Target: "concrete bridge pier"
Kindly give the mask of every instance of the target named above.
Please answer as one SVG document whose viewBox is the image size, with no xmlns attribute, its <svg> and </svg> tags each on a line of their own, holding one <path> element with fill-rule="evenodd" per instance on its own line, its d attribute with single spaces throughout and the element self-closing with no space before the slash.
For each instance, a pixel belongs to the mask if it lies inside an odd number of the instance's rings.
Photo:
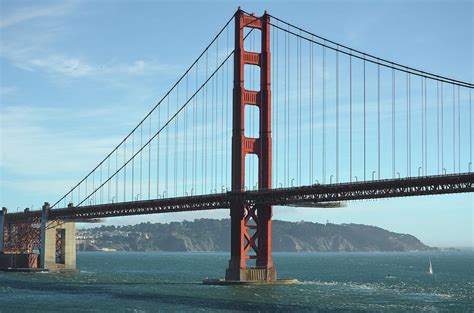
<svg viewBox="0 0 474 313">
<path fill-rule="evenodd" d="M 74 222 L 68 222 L 61 220 L 49 220 L 48 218 L 50 207 L 49 203 L 45 203 L 42 210 L 41 225 L 41 238 L 40 261 L 40 268 L 50 271 L 76 271 L 76 243 L 75 234 L 76 230 Z"/>
</svg>

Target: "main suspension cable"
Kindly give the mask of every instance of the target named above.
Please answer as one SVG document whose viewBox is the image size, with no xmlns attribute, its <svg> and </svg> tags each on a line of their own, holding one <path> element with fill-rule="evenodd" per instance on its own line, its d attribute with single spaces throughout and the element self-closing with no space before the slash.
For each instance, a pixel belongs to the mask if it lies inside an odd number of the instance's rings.
<svg viewBox="0 0 474 313">
<path fill-rule="evenodd" d="M 152 141 L 154 139 L 165 129 L 167 129 L 167 127 L 191 101 L 207 84 L 221 68 L 234 53 L 234 51 L 232 51 L 214 71 L 205 81 L 193 94 L 168 120 L 146 143 L 126 162 L 119 168 L 117 167 L 116 171 L 104 182 L 99 186 L 80 202 L 76 205 L 79 206 L 87 200 L 93 195 L 102 187 L 115 176 L 118 177 L 118 173 L 126 166 L 130 163 L 133 158 L 134 158 L 146 148 Z"/>
<path fill-rule="evenodd" d="M 140 126 L 156 109 L 170 94 L 175 88 L 202 57 L 208 50 L 221 34 L 233 20 L 235 16 L 235 12 L 228 20 L 220 30 L 214 37 L 201 53 L 176 82 L 164 95 L 158 102 L 145 116 L 125 137 L 100 163 L 95 167 L 81 180 L 74 186 L 64 195 L 51 206 L 52 209 L 77 188 L 85 181 L 87 180 L 89 176 L 93 173 L 110 157 L 115 153 L 119 148 Z"/>
</svg>

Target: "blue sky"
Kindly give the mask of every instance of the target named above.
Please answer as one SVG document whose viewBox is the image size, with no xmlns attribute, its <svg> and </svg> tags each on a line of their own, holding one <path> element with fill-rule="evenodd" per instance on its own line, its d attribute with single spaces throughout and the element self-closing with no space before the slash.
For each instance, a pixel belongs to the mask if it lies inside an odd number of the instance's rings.
<svg viewBox="0 0 474 313">
<path fill-rule="evenodd" d="M 291 6 L 284 1 L 263 2 L 189 2 L 73 1 L 51 2 L 1 1 L 0 94 L 1 130 L 1 204 L 12 210 L 29 206 L 39 207 L 43 201 L 53 202 L 101 160 L 149 110 L 197 56 L 238 7 L 260 14 L 266 9 L 272 14 L 333 40 L 384 58 L 449 77 L 470 82 L 474 80 L 473 41 L 472 37 L 474 6 L 470 1 L 397 1 L 380 1 L 292 2 Z M 395 231 L 414 234 L 428 244 L 442 246 L 473 246 L 473 195 L 453 195 L 385 200 L 353 202 L 340 209 L 275 208 L 274 218 L 296 221 L 307 220 L 320 222 L 372 224 Z M 107 223 L 127 224 L 150 220 L 164 222 L 202 217 L 225 218 L 229 213 L 225 210 L 217 212 L 185 213 L 109 219 Z"/>
</svg>

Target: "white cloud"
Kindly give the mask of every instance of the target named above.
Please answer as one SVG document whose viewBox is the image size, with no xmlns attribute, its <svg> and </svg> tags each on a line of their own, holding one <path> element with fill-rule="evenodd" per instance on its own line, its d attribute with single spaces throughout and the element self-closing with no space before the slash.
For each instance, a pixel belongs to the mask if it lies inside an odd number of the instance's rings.
<svg viewBox="0 0 474 313">
<path fill-rule="evenodd" d="M 17 87 L 15 86 L 0 86 L 0 96 L 3 96 L 13 94 L 17 91 Z"/>
<path fill-rule="evenodd" d="M 58 18 L 71 13 L 77 8 L 78 2 L 69 2 L 45 6 L 20 7 L 12 12 L 2 13 L 0 21 L 0 28 L 14 25 L 36 19 L 40 20 L 40 23 L 35 23 L 19 29 L 14 28 L 2 30 L 2 35 L 0 47 L 0 57 L 14 66 L 23 70 L 44 73 L 58 80 L 66 78 L 86 78 L 98 80 L 104 83 L 109 83 L 122 87 L 127 84 L 119 83 L 130 76 L 155 74 L 163 70 L 175 74 L 176 69 L 162 64 L 154 59 L 143 59 L 139 58 L 123 61 L 93 62 L 85 50 L 71 52 L 60 50 L 55 47 L 56 40 L 70 34 L 65 33 L 63 26 L 66 23 Z M 55 18 L 48 19 L 43 23 L 44 18 Z"/>
<path fill-rule="evenodd" d="M 0 28 L 8 27 L 35 19 L 49 17 L 55 17 L 62 16 L 68 14 L 74 10 L 76 3 L 70 1 L 66 1 L 58 4 L 49 5 L 21 7 L 13 11 L 8 13 L 4 12 L 1 15 Z"/>
<path fill-rule="evenodd" d="M 107 110 L 101 109 L 95 112 L 90 111 L 84 114 L 78 112 L 72 115 L 67 111 L 55 108 L 39 108 L 22 106 L 0 108 L 0 114 L 2 118 L 2 125 L 0 133 L 2 152 L 0 160 L 0 168 L 19 175 L 24 175 L 32 178 L 40 176 L 46 176 L 54 172 L 53 176 L 60 177 L 65 173 L 82 173 L 85 168 L 90 168 L 119 141 L 118 137 L 106 137 L 96 138 L 86 131 L 82 132 L 75 132 L 73 127 L 61 127 L 61 123 L 65 121 L 74 125 L 76 121 L 80 121 L 94 114 L 99 117 L 108 115 Z M 55 124 L 59 127 L 49 127 Z"/>
<path fill-rule="evenodd" d="M 44 49 L 36 48 L 31 47 L 17 46 L 17 43 L 4 45 L 0 52 L 0 56 L 6 59 L 18 68 L 29 71 L 34 71 L 43 72 L 50 75 L 71 78 L 86 78 L 97 79 L 106 81 L 112 78 L 116 79 L 122 76 L 125 77 L 131 75 L 145 75 L 168 70 L 169 66 L 162 65 L 155 60 L 144 60 L 140 59 L 126 63 L 120 63 L 114 62 L 106 64 L 94 64 L 74 56 L 70 56 L 60 53 L 46 53 Z"/>
</svg>

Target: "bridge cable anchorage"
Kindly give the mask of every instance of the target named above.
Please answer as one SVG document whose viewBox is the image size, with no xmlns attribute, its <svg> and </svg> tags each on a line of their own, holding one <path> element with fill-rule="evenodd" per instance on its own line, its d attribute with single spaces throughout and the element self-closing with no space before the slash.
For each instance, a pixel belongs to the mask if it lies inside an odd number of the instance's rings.
<svg viewBox="0 0 474 313">
<path fill-rule="evenodd" d="M 104 159 L 83 178 L 64 195 L 51 206 L 51 208 L 54 208 L 84 182 L 104 163 L 111 157 L 114 155 L 114 154 L 122 145 L 138 128 L 162 103 L 171 93 L 174 89 L 183 79 L 189 72 L 198 62 L 208 50 L 220 35 L 227 29 L 230 24 L 235 18 L 235 12 L 227 21 L 217 34 L 213 38 L 210 42 L 201 53 L 175 83 L 165 94 L 158 102 L 145 116 L 125 137 Z"/>
</svg>

